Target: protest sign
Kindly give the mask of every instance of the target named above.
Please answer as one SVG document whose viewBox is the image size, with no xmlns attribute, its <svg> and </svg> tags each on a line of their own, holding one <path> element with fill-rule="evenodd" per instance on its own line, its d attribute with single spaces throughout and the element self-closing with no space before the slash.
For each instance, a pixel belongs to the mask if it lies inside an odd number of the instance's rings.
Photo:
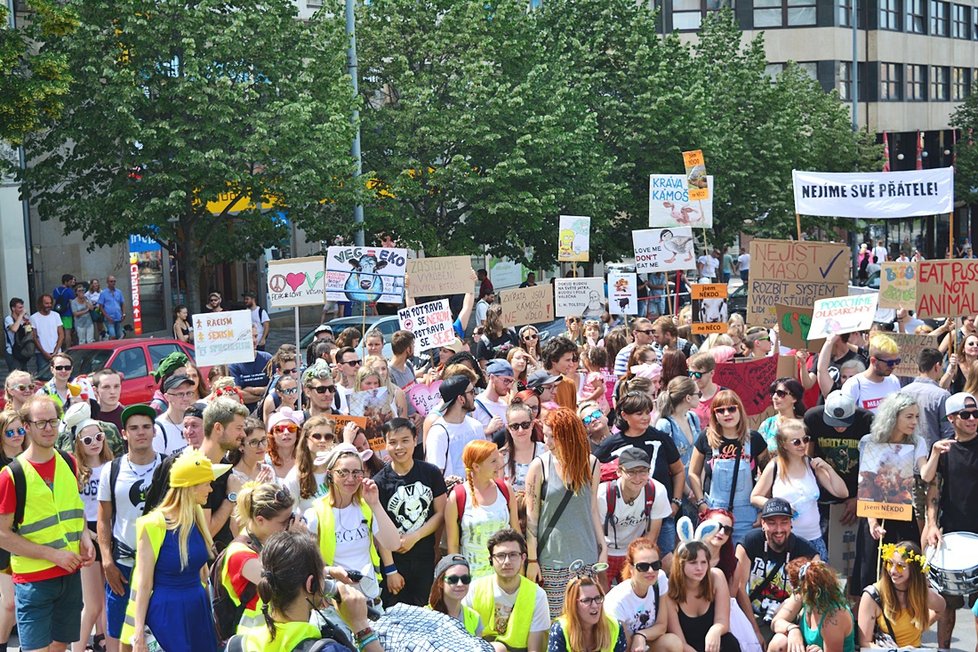
<svg viewBox="0 0 978 652">
<path fill-rule="evenodd" d="M 337 443 L 343 443 L 343 431 L 347 423 L 353 422 L 360 428 L 365 430 L 367 425 L 367 418 L 360 416 L 353 416 L 338 414 L 330 414 L 328 418 L 334 422 L 334 432 Z"/>
<path fill-rule="evenodd" d="M 387 459 L 386 448 L 382 431 L 382 426 L 393 417 L 392 397 L 388 395 L 388 388 L 383 387 L 351 393 L 348 397 L 350 415 L 364 417 L 366 422 L 364 428 L 370 448 L 384 460 Z"/>
<path fill-rule="evenodd" d="M 604 279 L 599 277 L 586 277 L 582 278 L 575 278 L 555 279 L 555 313 L 556 317 L 575 316 L 598 319 L 605 308 Z"/>
<path fill-rule="evenodd" d="M 905 309 L 913 309 L 916 305 L 916 264 L 912 262 L 885 262 L 881 264 L 880 281 L 880 289 L 879 308 Z"/>
<path fill-rule="evenodd" d="M 683 151 L 684 166 L 685 167 L 690 200 L 707 200 L 711 195 L 707 183 L 705 163 L 702 150 Z"/>
<path fill-rule="evenodd" d="M 751 264 L 748 293 L 748 308 L 746 322 L 751 325 L 772 327 L 776 322 L 775 305 L 780 304 L 796 308 L 810 308 L 816 300 L 829 297 L 846 296 L 849 276 L 849 250 L 845 244 L 755 239 L 749 245 Z"/>
<path fill-rule="evenodd" d="M 325 269 L 323 257 L 305 257 L 282 260 L 269 260 L 267 272 L 267 290 L 270 308 L 295 307 L 324 304 L 325 282 Z"/>
<path fill-rule="evenodd" d="M 634 315 L 638 313 L 637 284 L 637 273 L 608 272 L 608 288 L 609 296 L 608 311 L 612 314 Z"/>
<path fill-rule="evenodd" d="M 910 333 L 885 333 L 896 342 L 899 348 L 901 363 L 894 368 L 893 373 L 898 376 L 910 378 L 915 378 L 920 375 L 918 364 L 918 357 L 923 348 L 937 348 L 939 344 L 938 338 L 926 335 L 918 335 Z"/>
<path fill-rule="evenodd" d="M 823 339 L 828 336 L 867 330 L 871 327 L 875 316 L 879 293 L 870 293 L 851 296 L 821 299 L 814 303 L 811 325 L 809 331 L 809 339 Z"/>
<path fill-rule="evenodd" d="M 808 341 L 808 334 L 811 326 L 812 308 L 796 308 L 779 304 L 775 306 L 777 317 L 777 323 L 779 327 L 779 339 L 781 345 L 793 349 L 806 349 L 810 351 L 818 351 L 824 342 L 823 340 Z"/>
<path fill-rule="evenodd" d="M 418 351 L 424 351 L 438 348 L 451 344 L 455 337 L 452 315 L 447 298 L 436 301 L 408 307 L 398 310 L 398 316 L 401 329 L 411 331 L 415 336 L 415 343 Z"/>
<path fill-rule="evenodd" d="M 762 412 L 772 405 L 771 396 L 769 389 L 770 385 L 777 377 L 777 372 L 779 356 L 767 356 L 762 358 L 739 362 L 717 363 L 714 375 L 714 383 L 722 387 L 735 388 L 744 403 L 746 414 L 752 416 Z"/>
<path fill-rule="evenodd" d="M 924 216 L 954 211 L 953 167 L 932 169 L 873 173 L 829 173 L 792 170 L 795 212 L 806 215 L 873 219 Z"/>
<path fill-rule="evenodd" d="M 412 384 L 405 392 L 410 403 L 421 416 L 426 416 L 436 406 L 440 403 L 442 399 L 439 390 L 442 381 L 438 380 L 429 385 L 419 382 Z"/>
<path fill-rule="evenodd" d="M 499 294 L 502 310 L 503 325 L 507 328 L 529 324 L 534 324 L 553 321 L 554 317 L 554 292 L 550 284 L 540 286 L 503 290 Z"/>
<path fill-rule="evenodd" d="M 917 318 L 924 319 L 942 317 L 958 317 L 964 315 L 974 315 L 978 310 L 978 259 L 963 259 L 959 260 L 943 260 L 921 261 L 917 263 Z"/>
<path fill-rule="evenodd" d="M 692 229 L 688 227 L 678 227 L 671 229 L 649 229 L 632 231 L 632 236 L 637 272 L 660 272 L 665 271 L 695 269 L 696 267 Z"/>
<path fill-rule="evenodd" d="M 402 304 L 407 256 L 407 249 L 393 248 L 342 246 L 328 247 L 326 261 L 326 297 L 328 301 Z"/>
<path fill-rule="evenodd" d="M 238 310 L 215 313 L 205 313 L 194 315 L 192 319 L 194 331 L 194 358 L 198 366 L 222 365 L 243 362 L 252 362 L 256 359 L 252 338 L 252 325 L 250 310 Z"/>
<path fill-rule="evenodd" d="M 558 262 L 587 262 L 589 258 L 589 243 L 590 217 L 580 216 L 561 215 L 559 219 Z"/>
<path fill-rule="evenodd" d="M 913 516 L 914 455 L 916 447 L 905 444 L 894 444 L 871 442 L 865 436 L 860 442 L 858 483 L 857 488 L 857 516 L 864 518 L 889 519 L 904 521 L 911 521 Z"/>
<path fill-rule="evenodd" d="M 650 175 L 649 204 L 649 226 L 667 228 L 688 226 L 698 228 L 713 229 L 713 175 L 706 176 L 709 198 L 702 200 L 694 200 L 690 198 L 685 175 L 677 174 L 675 175 Z"/>
<path fill-rule="evenodd" d="M 840 576 L 847 578 L 852 577 L 855 558 L 857 553 L 856 538 L 860 521 L 856 520 L 847 525 L 841 524 L 846 508 L 845 502 L 828 505 L 829 516 L 828 521 L 827 547 L 834 568 L 838 571 Z"/>
<path fill-rule="evenodd" d="M 726 283 L 719 283 L 715 284 L 691 284 L 692 302 L 692 332 L 700 334 L 726 333 L 728 329 L 728 287 Z"/>
<path fill-rule="evenodd" d="M 441 297 L 454 294 L 461 294 L 473 292 L 474 284 L 472 277 L 470 257 L 464 256 L 439 257 L 408 259 L 405 272 L 409 275 L 409 283 L 408 292 L 413 297 Z"/>
</svg>

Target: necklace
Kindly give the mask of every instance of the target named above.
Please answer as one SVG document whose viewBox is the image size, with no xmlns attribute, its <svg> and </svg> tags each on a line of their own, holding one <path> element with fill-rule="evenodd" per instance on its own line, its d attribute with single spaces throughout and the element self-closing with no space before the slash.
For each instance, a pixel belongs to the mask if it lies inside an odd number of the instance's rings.
<svg viewBox="0 0 978 652">
<path fill-rule="evenodd" d="M 159 461 L 159 457 L 154 455 L 152 466 L 141 473 L 136 471 L 128 455 L 125 456 L 125 457 L 129 470 L 136 478 L 141 480 L 154 471 Z"/>
</svg>

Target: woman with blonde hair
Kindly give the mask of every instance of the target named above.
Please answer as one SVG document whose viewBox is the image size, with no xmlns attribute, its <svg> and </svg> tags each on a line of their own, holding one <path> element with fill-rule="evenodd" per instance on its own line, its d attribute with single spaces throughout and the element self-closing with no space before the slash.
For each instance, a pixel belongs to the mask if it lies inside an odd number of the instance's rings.
<svg viewBox="0 0 978 652">
<path fill-rule="evenodd" d="M 325 495 L 328 489 L 326 480 L 327 470 L 325 464 L 327 455 L 337 442 L 335 421 L 323 415 L 317 415 L 305 420 L 296 445 L 296 464 L 286 476 L 282 483 L 291 493 L 295 499 L 298 513 L 303 513 L 312 506 L 315 500 Z M 357 426 L 349 421 L 344 428 L 352 437 Z"/>
<path fill-rule="evenodd" d="M 34 395 L 35 389 L 33 378 L 29 372 L 17 370 L 9 372 L 4 383 L 4 393 L 5 403 L 4 410 L 8 411 L 19 412 L 24 403 Z"/>
<path fill-rule="evenodd" d="M 505 482 L 497 477 L 502 464 L 500 452 L 492 441 L 476 440 L 466 444 L 462 456 L 465 469 L 465 482 L 455 485 L 449 493 L 445 511 L 445 529 L 449 554 L 461 553 L 468 560 L 472 575 L 475 579 L 491 574 L 493 570 L 486 543 L 491 535 L 497 531 L 509 527 L 520 532 L 516 498 L 513 491 Z"/>
<path fill-rule="evenodd" d="M 272 466 L 277 478 L 284 478 L 294 466 L 296 460 L 297 434 L 303 420 L 303 415 L 301 411 L 293 411 L 287 408 L 283 408 L 272 414 L 266 424 L 266 429 L 268 436 L 266 462 Z"/>
<path fill-rule="evenodd" d="M 711 554 L 706 544 L 699 540 L 694 539 L 680 544 L 673 555 L 669 578 L 668 631 L 680 638 L 684 649 L 717 651 L 722 652 L 739 652 L 741 646 L 729 631 L 729 617 L 730 605 L 728 585 L 721 571 L 710 566 Z"/>
<path fill-rule="evenodd" d="M 602 606 L 605 598 L 605 592 L 600 582 L 589 574 L 584 574 L 573 579 L 567 584 L 563 602 L 563 611 L 550 628 L 548 650 L 572 650 L 576 652 L 625 652 L 627 648 L 628 635 L 617 619 L 605 613 Z"/>
<path fill-rule="evenodd" d="M 370 355 L 364 361 L 363 368 L 377 373 L 380 383 L 380 387 L 387 388 L 388 396 L 392 398 L 392 403 L 395 408 L 394 412 L 394 416 L 407 416 L 408 412 L 408 404 L 405 392 L 399 387 L 392 382 L 390 375 L 389 364 L 387 360 L 381 356 L 376 356 Z"/>
</svg>

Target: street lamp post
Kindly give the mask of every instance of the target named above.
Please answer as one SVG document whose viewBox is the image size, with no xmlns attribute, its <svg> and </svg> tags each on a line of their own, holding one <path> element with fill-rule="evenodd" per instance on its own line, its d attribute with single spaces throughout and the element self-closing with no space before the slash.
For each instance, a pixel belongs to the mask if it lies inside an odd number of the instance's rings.
<svg viewBox="0 0 978 652">
<path fill-rule="evenodd" d="M 851 0 L 851 14 L 850 19 L 851 23 L 852 45 L 851 95 L 852 103 L 852 131 L 858 131 L 858 21 L 857 0 Z"/>
<path fill-rule="evenodd" d="M 348 38 L 347 54 L 348 60 L 348 71 L 351 77 L 354 97 L 356 101 L 359 96 L 355 26 L 355 0 L 345 0 L 346 34 Z M 361 136 L 359 121 L 359 109 L 354 105 L 352 120 L 356 130 L 351 149 L 351 153 L 355 160 L 356 171 L 355 177 L 358 190 L 362 175 Z M 354 222 L 357 226 L 354 238 L 355 245 L 364 247 L 364 233 L 363 229 L 364 217 L 363 205 L 358 201 L 354 209 Z"/>
</svg>

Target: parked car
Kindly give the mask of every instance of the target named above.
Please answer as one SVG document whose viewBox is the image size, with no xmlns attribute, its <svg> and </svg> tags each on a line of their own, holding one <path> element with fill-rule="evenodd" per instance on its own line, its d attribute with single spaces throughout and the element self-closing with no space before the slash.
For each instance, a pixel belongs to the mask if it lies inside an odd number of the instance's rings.
<svg viewBox="0 0 978 652">
<path fill-rule="evenodd" d="M 361 341 L 357 351 L 363 356 L 364 348 L 362 340 L 362 334 L 375 328 L 383 334 L 384 338 L 383 356 L 388 359 L 392 358 L 391 341 L 393 333 L 400 329 L 399 321 L 396 315 L 369 315 L 365 317 L 359 316 L 342 317 L 331 320 L 326 323 L 333 329 L 334 337 L 338 337 L 341 332 L 347 328 L 354 327 L 361 332 Z M 303 353 L 313 339 L 315 328 L 306 333 L 300 340 L 300 348 Z"/>
</svg>

